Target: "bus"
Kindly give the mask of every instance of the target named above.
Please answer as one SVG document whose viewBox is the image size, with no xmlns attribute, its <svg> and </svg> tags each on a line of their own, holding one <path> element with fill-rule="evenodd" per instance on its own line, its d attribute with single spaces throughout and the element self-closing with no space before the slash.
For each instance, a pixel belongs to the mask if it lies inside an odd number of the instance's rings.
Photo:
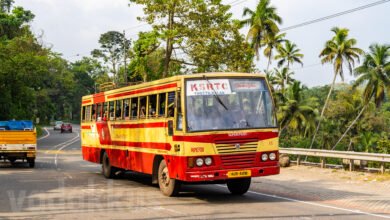
<svg viewBox="0 0 390 220">
<path fill-rule="evenodd" d="M 179 193 L 181 185 L 187 183 L 224 183 L 232 194 L 241 195 L 248 191 L 252 177 L 256 177 L 279 174 L 278 130 L 271 91 L 265 75 L 244 73 L 201 73 L 203 74 L 182 75 L 140 84 L 122 87 L 82 97 L 81 122 L 81 140 L 83 160 L 102 164 L 102 173 L 107 178 L 113 178 L 122 171 L 131 171 L 151 175 L 152 184 L 158 184 L 162 193 L 167 196 L 174 196 Z"/>
</svg>

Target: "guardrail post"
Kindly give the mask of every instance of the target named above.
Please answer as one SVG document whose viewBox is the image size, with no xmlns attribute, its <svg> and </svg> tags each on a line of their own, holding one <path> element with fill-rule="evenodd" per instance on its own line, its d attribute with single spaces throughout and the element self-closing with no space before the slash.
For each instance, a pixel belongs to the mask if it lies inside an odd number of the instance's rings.
<svg viewBox="0 0 390 220">
<path fill-rule="evenodd" d="M 301 165 L 300 164 L 300 161 L 301 159 L 299 154 L 297 157 L 297 166 Z"/>
<path fill-rule="evenodd" d="M 385 164 L 383 161 L 381 164 L 380 170 L 383 175 L 385 172 Z"/>
<path fill-rule="evenodd" d="M 325 168 L 325 158 L 323 157 L 320 158 L 321 162 L 321 168 Z"/>
<path fill-rule="evenodd" d="M 351 159 L 349 161 L 349 170 L 352 171 L 354 170 L 354 161 L 355 160 Z"/>
</svg>

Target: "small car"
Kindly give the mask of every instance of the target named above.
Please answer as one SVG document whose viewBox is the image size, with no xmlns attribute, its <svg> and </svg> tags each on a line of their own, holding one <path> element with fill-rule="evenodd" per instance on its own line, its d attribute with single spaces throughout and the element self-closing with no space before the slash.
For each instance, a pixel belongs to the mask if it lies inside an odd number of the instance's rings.
<svg viewBox="0 0 390 220">
<path fill-rule="evenodd" d="M 69 123 L 63 123 L 61 126 L 61 133 L 65 132 L 69 132 L 72 133 L 72 125 Z"/>
<path fill-rule="evenodd" d="M 56 121 L 53 129 L 56 130 L 61 130 L 61 127 L 63 123 L 63 121 Z"/>
</svg>

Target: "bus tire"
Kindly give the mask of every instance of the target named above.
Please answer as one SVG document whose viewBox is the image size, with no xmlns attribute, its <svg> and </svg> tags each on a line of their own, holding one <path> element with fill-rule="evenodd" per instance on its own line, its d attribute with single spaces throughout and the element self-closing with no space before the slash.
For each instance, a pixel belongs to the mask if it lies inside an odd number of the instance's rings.
<svg viewBox="0 0 390 220">
<path fill-rule="evenodd" d="M 251 178 L 243 178 L 241 179 L 232 179 L 227 181 L 227 186 L 231 194 L 236 195 L 242 195 L 246 193 L 249 189 L 251 182 Z"/>
<path fill-rule="evenodd" d="M 13 165 L 15 164 L 16 158 L 8 158 L 8 159 L 12 166 Z"/>
<path fill-rule="evenodd" d="M 34 168 L 35 166 L 35 159 L 28 159 L 29 166 L 30 168 Z"/>
<path fill-rule="evenodd" d="M 163 194 L 164 195 L 170 197 L 177 196 L 179 192 L 181 183 L 180 182 L 179 180 L 173 179 L 170 178 L 169 175 L 168 167 L 167 166 L 165 160 L 161 160 L 158 171 L 158 182 L 160 190 Z"/>
<path fill-rule="evenodd" d="M 109 158 L 106 152 L 104 152 L 102 160 L 102 172 L 105 178 L 110 179 L 114 178 L 117 171 L 117 169 L 111 165 Z"/>
</svg>

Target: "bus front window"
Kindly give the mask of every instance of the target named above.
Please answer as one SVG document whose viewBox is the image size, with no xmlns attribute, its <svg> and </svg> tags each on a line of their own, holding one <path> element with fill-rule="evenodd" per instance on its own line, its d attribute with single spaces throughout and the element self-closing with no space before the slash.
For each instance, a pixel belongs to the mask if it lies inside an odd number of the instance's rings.
<svg viewBox="0 0 390 220">
<path fill-rule="evenodd" d="M 276 126 L 272 100 L 265 81 L 261 79 L 212 79 L 208 80 L 188 80 L 186 86 L 186 109 L 187 131 L 230 130 L 257 128 L 272 128 Z"/>
</svg>

